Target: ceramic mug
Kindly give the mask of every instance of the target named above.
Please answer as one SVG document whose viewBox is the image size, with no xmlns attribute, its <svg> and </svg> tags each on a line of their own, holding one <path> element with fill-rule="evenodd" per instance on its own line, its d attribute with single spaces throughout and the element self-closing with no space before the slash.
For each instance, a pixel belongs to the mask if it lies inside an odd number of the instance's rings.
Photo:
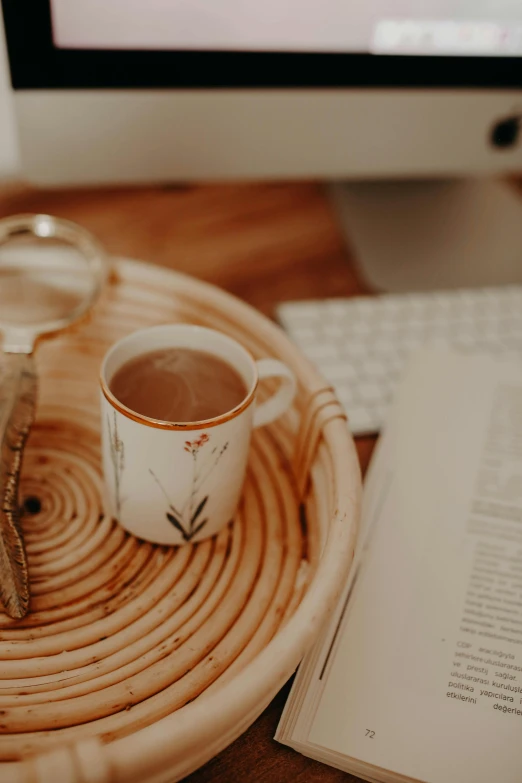
<svg viewBox="0 0 522 783">
<path fill-rule="evenodd" d="M 129 532 L 140 538 L 160 544 L 175 545 L 202 540 L 214 535 L 232 519 L 238 504 L 245 475 L 252 429 L 270 423 L 284 413 L 292 403 L 296 387 L 294 376 L 287 366 L 275 359 L 254 360 L 248 351 L 232 338 L 220 332 L 199 326 L 178 324 L 153 327 L 140 330 L 120 340 L 106 354 L 101 368 L 102 453 L 107 503 L 112 516 Z M 237 407 L 215 418 L 199 422 L 179 423 L 154 420 L 130 410 L 113 395 L 110 388 L 115 373 L 129 360 L 148 352 L 173 347 L 201 350 L 224 360 L 238 372 L 248 390 L 244 399 Z M 255 404 L 259 379 L 279 378 L 282 382 L 276 393 L 261 404 Z"/>
</svg>

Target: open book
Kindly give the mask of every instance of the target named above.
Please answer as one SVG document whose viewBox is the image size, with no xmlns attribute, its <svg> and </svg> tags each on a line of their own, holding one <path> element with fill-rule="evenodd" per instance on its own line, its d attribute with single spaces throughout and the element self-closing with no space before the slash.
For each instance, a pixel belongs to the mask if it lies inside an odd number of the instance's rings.
<svg viewBox="0 0 522 783">
<path fill-rule="evenodd" d="M 522 780 L 522 363 L 434 351 L 417 357 L 403 382 L 386 429 L 376 449 L 365 486 L 361 532 L 352 570 L 335 614 L 321 640 L 301 664 L 275 738 L 309 756 L 369 780 L 385 782 L 411 780 L 433 783 L 518 783 Z"/>
</svg>

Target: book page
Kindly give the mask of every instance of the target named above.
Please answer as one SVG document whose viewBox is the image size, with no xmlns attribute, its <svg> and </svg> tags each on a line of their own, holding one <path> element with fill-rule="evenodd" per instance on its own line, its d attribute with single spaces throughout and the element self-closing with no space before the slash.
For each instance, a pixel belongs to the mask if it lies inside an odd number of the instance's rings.
<svg viewBox="0 0 522 783">
<path fill-rule="evenodd" d="M 408 405 L 396 406 L 394 423 L 393 475 L 384 515 L 369 546 L 323 678 L 321 691 L 308 734 L 309 743 L 427 783 L 483 783 L 520 781 L 522 766 L 522 450 L 522 370 L 519 365 L 482 358 L 435 353 L 419 359 L 408 380 Z"/>
</svg>

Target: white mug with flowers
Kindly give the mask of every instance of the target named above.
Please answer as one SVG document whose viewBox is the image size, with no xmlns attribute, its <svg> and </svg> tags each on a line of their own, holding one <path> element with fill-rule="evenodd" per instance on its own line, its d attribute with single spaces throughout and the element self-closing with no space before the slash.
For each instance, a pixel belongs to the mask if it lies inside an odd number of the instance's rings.
<svg viewBox="0 0 522 783">
<path fill-rule="evenodd" d="M 246 471 L 252 429 L 277 419 L 291 404 L 295 391 L 295 380 L 287 366 L 275 359 L 255 360 L 237 341 L 217 331 L 190 325 L 168 325 L 141 330 L 123 339 L 111 348 L 104 360 L 101 375 L 102 427 L 102 452 L 107 504 L 114 518 L 128 531 L 141 538 L 161 544 L 174 545 L 198 541 L 213 535 L 231 521 L 238 506 Z M 167 347 L 183 347 L 210 352 L 227 362 L 241 375 L 248 390 L 244 400 L 234 409 L 205 422 L 166 422 L 156 421 L 128 409 L 111 393 L 111 379 L 124 363 L 141 354 Z M 259 379 L 278 377 L 282 381 L 277 393 L 261 404 L 256 404 L 256 393 Z"/>
</svg>

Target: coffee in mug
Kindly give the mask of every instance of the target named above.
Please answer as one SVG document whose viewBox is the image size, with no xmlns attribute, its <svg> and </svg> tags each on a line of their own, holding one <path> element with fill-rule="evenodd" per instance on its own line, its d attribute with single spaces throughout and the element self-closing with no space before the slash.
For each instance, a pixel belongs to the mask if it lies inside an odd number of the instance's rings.
<svg viewBox="0 0 522 783">
<path fill-rule="evenodd" d="M 145 353 L 127 361 L 115 374 L 110 384 L 110 388 L 115 397 L 129 409 L 153 419 L 170 422 L 194 422 L 212 419 L 236 408 L 247 395 L 246 384 L 236 370 L 224 360 L 207 352 L 188 348 L 170 347 Z"/>
</svg>

